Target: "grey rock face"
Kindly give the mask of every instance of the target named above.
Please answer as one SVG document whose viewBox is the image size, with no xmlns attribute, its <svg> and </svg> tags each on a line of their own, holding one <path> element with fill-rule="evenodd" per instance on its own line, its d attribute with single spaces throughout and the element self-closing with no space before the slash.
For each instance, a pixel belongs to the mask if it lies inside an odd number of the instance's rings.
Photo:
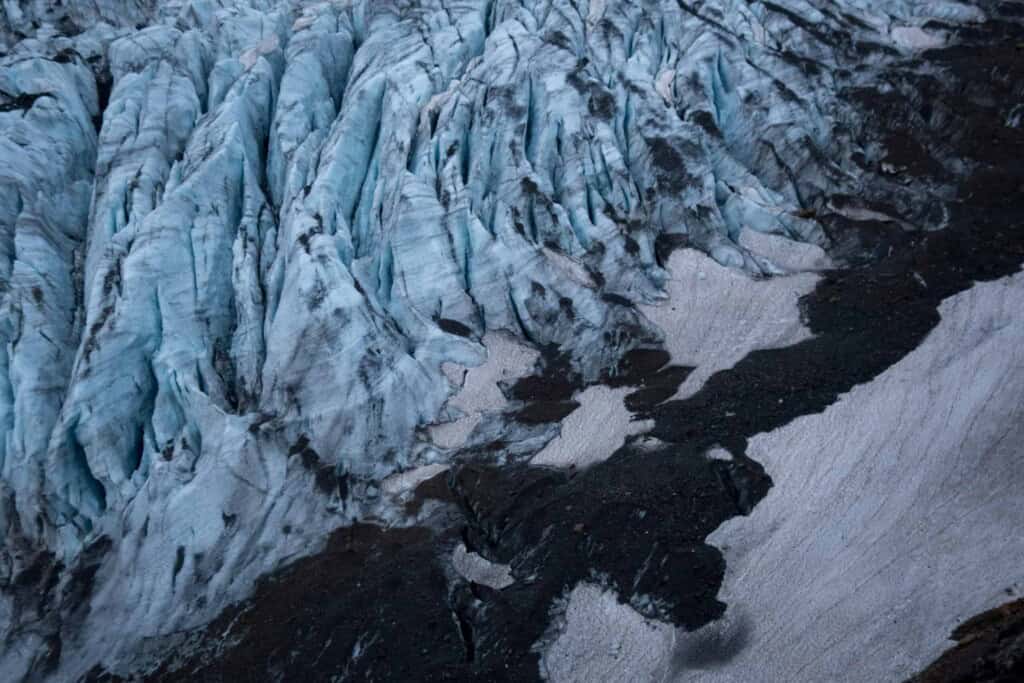
<svg viewBox="0 0 1024 683">
<path fill-rule="evenodd" d="M 558 346 L 583 381 L 595 381 L 630 349 L 660 342 L 662 332 L 632 306 L 662 300 L 666 276 L 657 246 L 684 239 L 722 264 L 761 276 L 786 270 L 739 239 L 744 230 L 830 247 L 814 213 L 829 210 L 855 221 L 874 216 L 866 204 L 830 205 L 831 195 L 862 196 L 864 168 L 890 169 L 897 176 L 875 185 L 909 224 L 942 224 L 920 194 L 946 191 L 901 178 L 838 91 L 870 77 L 870 68 L 944 39 L 925 21 L 966 22 L 980 17 L 970 6 L 941 2 L 752 3 L 724 0 L 689 5 L 672 1 L 458 0 L 320 2 L 212 0 L 55 3 L 4 0 L 0 33 L 0 287 L 0 614 L 7 617 L 0 668 L 13 680 L 46 669 L 75 677 L 96 662 L 133 667 L 144 644 L 203 623 L 282 561 L 315 551 L 330 530 L 353 520 L 390 514 L 377 492 L 387 475 L 454 456 L 425 437 L 454 389 L 441 364 L 480 365 L 487 355 L 479 341 L 487 331 L 507 330 L 536 347 Z M 23 599 L 41 566 L 64 597 L 42 602 Z M 76 600 L 75 576 L 89 575 L 89 598 Z"/>
</svg>

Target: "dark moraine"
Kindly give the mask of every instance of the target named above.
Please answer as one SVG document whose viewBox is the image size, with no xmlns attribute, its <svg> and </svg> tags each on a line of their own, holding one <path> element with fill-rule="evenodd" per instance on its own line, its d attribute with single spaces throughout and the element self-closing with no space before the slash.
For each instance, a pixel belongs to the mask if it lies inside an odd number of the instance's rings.
<svg viewBox="0 0 1024 683">
<path fill-rule="evenodd" d="M 958 643 L 924 671 L 907 683 L 1016 683 L 1024 679 L 1024 600 L 1018 600 L 993 609 L 974 617 L 957 628 L 950 637 Z"/>
</svg>

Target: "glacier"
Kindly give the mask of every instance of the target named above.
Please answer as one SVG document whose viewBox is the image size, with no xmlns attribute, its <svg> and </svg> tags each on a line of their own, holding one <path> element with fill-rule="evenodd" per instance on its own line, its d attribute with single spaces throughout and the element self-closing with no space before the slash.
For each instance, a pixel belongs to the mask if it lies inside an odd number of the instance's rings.
<svg viewBox="0 0 1024 683">
<path fill-rule="evenodd" d="M 856 93 L 868 90 L 938 127 L 955 118 L 940 104 L 882 76 L 897 65 L 926 80 L 941 75 L 921 54 L 951 44 L 962 27 L 982 26 L 992 12 L 986 4 L 915 0 L 642 1 L 590 0 L 89 0 L 3 0 L 0 33 L 0 670 L 6 680 L 74 680 L 97 667 L 123 675 L 153 671 L 184 636 L 251 595 L 260 578 L 323 548 L 335 530 L 370 521 L 405 529 L 436 522 L 437 506 L 411 512 L 393 491 L 396 476 L 429 471 L 405 492 L 466 462 L 587 468 L 652 430 L 662 445 L 673 440 L 655 415 L 622 408 L 627 359 L 663 347 L 677 366 L 664 399 L 685 400 L 753 350 L 806 341 L 794 302 L 820 282 L 818 272 L 878 260 L 906 238 L 951 226 L 950 204 L 973 163 L 946 146 L 934 153 L 900 152 Z M 526 418 L 528 400 L 510 390 L 516 379 L 553 372 L 556 356 L 572 389 L 543 407 L 575 413 L 577 441 L 553 417 Z M 615 411 L 591 413 L 586 397 L 607 395 Z M 587 420 L 609 423 L 588 435 Z"/>
</svg>

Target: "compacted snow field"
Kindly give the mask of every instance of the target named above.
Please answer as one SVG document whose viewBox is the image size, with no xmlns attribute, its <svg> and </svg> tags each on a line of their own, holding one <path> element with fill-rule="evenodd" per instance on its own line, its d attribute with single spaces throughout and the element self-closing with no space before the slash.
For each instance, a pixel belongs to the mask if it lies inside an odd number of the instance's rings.
<svg viewBox="0 0 1024 683">
<path fill-rule="evenodd" d="M 4 0 L 0 5 L 0 679 L 13 681 L 146 680 L 904 680 L 940 654 L 957 623 L 1024 590 L 1020 505 L 1024 327 L 1021 232 L 1024 5 L 1018 2 L 759 0 Z"/>
<path fill-rule="evenodd" d="M 728 566 L 720 597 L 731 605 L 724 619 L 685 637 L 694 641 L 687 649 L 698 653 L 707 642 L 726 649 L 737 638 L 746 642 L 729 661 L 711 661 L 694 680 L 838 680 L 856 671 L 861 680 L 905 679 L 947 647 L 946 634 L 971 615 L 996 606 L 1024 590 L 1019 558 L 1024 556 L 1024 535 L 1010 530 L 1024 527 L 1024 508 L 1019 503 L 1020 442 L 1024 434 L 1024 359 L 1023 276 L 979 285 L 942 303 L 942 321 L 922 345 L 872 382 L 855 388 L 822 414 L 805 417 L 751 441 L 748 453 L 773 473 L 774 488 L 749 518 L 733 518 L 708 539 L 723 550 Z"/>
</svg>

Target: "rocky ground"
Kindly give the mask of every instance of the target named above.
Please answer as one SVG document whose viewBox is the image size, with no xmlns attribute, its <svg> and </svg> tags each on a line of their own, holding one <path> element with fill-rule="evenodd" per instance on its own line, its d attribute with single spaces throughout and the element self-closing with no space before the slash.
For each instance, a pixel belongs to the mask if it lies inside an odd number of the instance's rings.
<svg viewBox="0 0 1024 683">
<path fill-rule="evenodd" d="M 912 680 L 916 683 L 980 681 L 1006 683 L 1020 679 L 1024 674 L 1024 652 L 1022 612 L 1024 605 L 1020 599 L 985 612 L 969 620 L 957 628 L 951 636 L 958 644 Z"/>
</svg>

